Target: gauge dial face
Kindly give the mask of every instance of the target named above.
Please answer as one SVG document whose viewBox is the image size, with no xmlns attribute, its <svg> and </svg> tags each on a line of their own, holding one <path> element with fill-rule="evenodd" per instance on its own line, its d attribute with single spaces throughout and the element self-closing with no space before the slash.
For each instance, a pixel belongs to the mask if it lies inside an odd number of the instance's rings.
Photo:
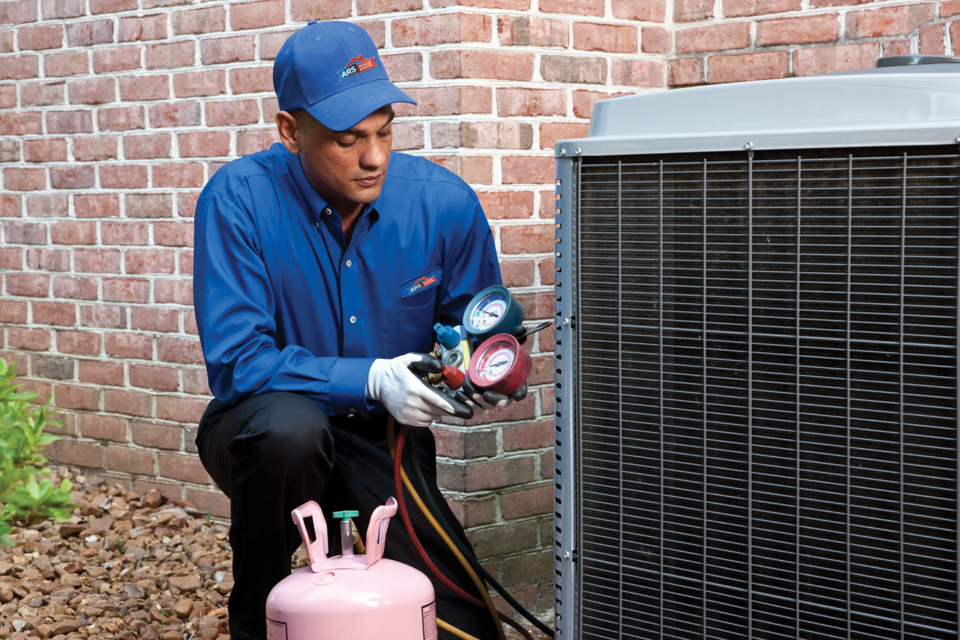
<svg viewBox="0 0 960 640">
<path fill-rule="evenodd" d="M 486 296 L 477 303 L 471 315 L 469 320 L 471 327 L 474 331 L 486 331 L 492 327 L 500 321 L 507 309 L 508 305 L 507 296 L 497 291 Z"/>
<path fill-rule="evenodd" d="M 480 357 L 476 370 L 478 375 L 482 381 L 482 385 L 486 386 L 495 383 L 506 375 L 513 365 L 516 358 L 515 350 L 511 344 L 505 341 L 498 341 L 489 347 Z"/>
</svg>

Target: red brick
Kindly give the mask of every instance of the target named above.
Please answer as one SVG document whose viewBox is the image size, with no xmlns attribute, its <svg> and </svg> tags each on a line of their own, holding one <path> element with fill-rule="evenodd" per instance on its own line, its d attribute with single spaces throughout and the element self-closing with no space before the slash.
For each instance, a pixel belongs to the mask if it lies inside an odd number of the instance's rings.
<svg viewBox="0 0 960 640">
<path fill-rule="evenodd" d="M 158 193 L 150 193 L 148 194 L 128 194 L 124 196 L 125 210 L 127 217 L 138 218 L 149 218 L 172 217 L 172 199 L 170 194 Z"/>
<path fill-rule="evenodd" d="M 503 518 L 507 520 L 532 516 L 547 513 L 552 513 L 554 509 L 554 487 L 552 483 L 523 489 L 502 494 L 501 507 Z"/>
<path fill-rule="evenodd" d="M 921 26 L 931 21 L 935 14 L 935 3 L 887 7 L 874 10 L 866 10 L 848 13 L 846 17 L 846 32 L 849 39 L 912 34 Z"/>
<path fill-rule="evenodd" d="M 691 22 L 714 17 L 714 0 L 675 0 L 674 5 L 674 22 Z"/>
<path fill-rule="evenodd" d="M 167 134 L 146 134 L 144 135 L 129 135 L 124 137 L 123 146 L 125 158 L 130 160 L 139 159 L 169 158 L 171 153 L 171 136 Z M 142 184 L 138 182 L 137 187 L 146 187 L 146 176 L 144 172 Z M 101 180 L 102 186 L 108 186 L 103 184 L 103 172 L 106 166 L 101 168 Z M 145 165 L 129 165 L 129 167 L 141 167 L 145 170 Z M 156 165 L 159 167 L 164 165 Z"/>
<path fill-rule="evenodd" d="M 71 267 L 70 263 L 71 253 L 70 249 L 34 249 L 32 248 L 27 250 L 27 264 L 30 269 L 59 272 L 71 271 Z M 23 251 L 17 248 L 18 253 Z"/>
<path fill-rule="evenodd" d="M 42 134 L 42 116 L 40 112 L 36 111 L 28 112 L 5 114 L 0 114 L 0 135 L 6 135 L 19 136 L 35 134 L 37 135 Z"/>
<path fill-rule="evenodd" d="M 503 427 L 503 442 L 504 452 L 535 449 L 552 447 L 554 443 L 554 424 L 552 420 L 508 426 Z"/>
<path fill-rule="evenodd" d="M 553 250 L 555 232 L 552 226 L 539 224 L 541 225 L 531 225 L 505 226 L 501 228 L 501 250 L 503 254 L 547 253 Z"/>
<path fill-rule="evenodd" d="M 10 221 L 4 223 L 4 233 L 7 244 L 47 244 L 47 237 L 46 233 L 47 225 L 38 223 L 29 223 Z"/>
<path fill-rule="evenodd" d="M 109 189 L 130 189 L 145 188 L 149 185 L 148 174 L 148 169 L 146 165 L 125 165 L 109 164 L 100 166 L 100 181 L 101 187 Z"/>
<path fill-rule="evenodd" d="M 37 8 L 37 3 L 33 0 L 11 0 L 0 4 L 0 24 L 20 24 L 37 21 L 38 17 Z"/>
<path fill-rule="evenodd" d="M 13 30 L 0 31 L 0 53 L 12 53 L 15 49 L 15 34 Z"/>
<path fill-rule="evenodd" d="M 266 0 L 266 1 L 247 3 L 235 3 L 230 6 L 230 21 L 231 29 L 235 31 L 250 29 L 256 29 L 285 24 L 285 2 L 281 0 Z"/>
<path fill-rule="evenodd" d="M 418 10 L 424 8 L 423 0 L 356 0 L 358 15 L 366 15 Z"/>
<path fill-rule="evenodd" d="M 517 11 L 525 11 L 529 12 L 531 8 L 531 0 L 431 0 L 431 8 L 441 8 L 453 6 L 458 6 Z"/>
<path fill-rule="evenodd" d="M 103 448 L 101 444 L 79 442 L 68 440 L 61 440 L 57 445 L 57 462 L 63 465 L 71 465 L 90 468 L 101 469 L 103 465 Z"/>
<path fill-rule="evenodd" d="M 93 78 L 73 81 L 68 84 L 68 93 L 69 99 L 72 104 L 97 104 L 111 102 L 115 101 L 117 96 L 116 81 L 111 78 Z"/>
<path fill-rule="evenodd" d="M 552 13 L 571 14 L 581 16 L 603 16 L 604 12 L 604 0 L 540 0 L 539 9 L 540 13 Z"/>
<path fill-rule="evenodd" d="M 56 405 L 60 407 L 76 409 L 95 410 L 99 409 L 99 391 L 95 388 L 59 384 L 54 386 L 54 400 Z"/>
<path fill-rule="evenodd" d="M 23 249 L 15 247 L 7 247 L 0 249 L 0 269 L 9 270 L 23 270 Z M 0 318 L 0 322 L 2 322 L 3 318 Z"/>
<path fill-rule="evenodd" d="M 789 11 L 799 11 L 802 7 L 802 0 L 723 0 L 723 11 L 725 17 L 736 17 L 788 12 Z M 816 6 L 825 6 L 829 4 L 845 4 L 849 2 L 832 2 L 828 1 Z M 817 0 L 813 0 L 810 5 L 814 7 Z"/>
<path fill-rule="evenodd" d="M 500 262 L 501 275 L 504 285 L 510 287 L 515 287 L 532 286 L 534 283 L 534 262 L 531 260 L 508 260 Z"/>
<path fill-rule="evenodd" d="M 714 83 L 739 82 L 752 80 L 782 78 L 788 75 L 788 59 L 789 53 L 785 51 L 770 52 L 712 56 L 709 61 L 709 82 Z"/>
<path fill-rule="evenodd" d="M 201 51 L 201 62 L 206 65 L 255 60 L 255 37 L 251 35 L 230 37 L 218 38 L 208 38 L 200 41 Z"/>
<path fill-rule="evenodd" d="M 553 149 L 556 141 L 567 139 L 586 138 L 588 130 L 588 123 L 545 123 L 540 125 L 540 143 L 542 149 Z"/>
<path fill-rule="evenodd" d="M 524 16 L 501 16 L 498 21 L 498 37 L 500 46 L 568 47 L 569 42 L 569 24 L 563 21 L 535 18 Z"/>
<path fill-rule="evenodd" d="M 191 487 L 184 487 L 186 500 L 195 505 L 198 510 L 205 512 L 209 511 L 213 516 L 218 517 L 226 518 L 230 516 L 230 500 L 222 492 L 199 489 Z M 330 0 L 324 0 L 325 3 Z"/>
<path fill-rule="evenodd" d="M 22 197 L 20 195 L 6 194 L 0 193 L 0 217 L 20 217 Z"/>
<path fill-rule="evenodd" d="M 169 85 L 169 76 L 163 75 L 138 76 L 122 77 L 120 81 L 120 96 L 123 101 L 159 100 L 170 98 Z"/>
<path fill-rule="evenodd" d="M 67 161 L 67 143 L 65 138 L 44 138 L 42 139 L 28 139 L 24 141 L 23 148 L 24 161 L 28 162 L 40 162 L 63 161 Z"/>
<path fill-rule="evenodd" d="M 921 54 L 928 55 L 945 55 L 944 38 L 944 30 L 943 25 L 935 24 L 937 25 L 928 25 L 920 28 L 919 37 L 919 49 Z"/>
<path fill-rule="evenodd" d="M 490 16 L 477 14 L 446 13 L 397 19 L 391 23 L 391 38 L 394 47 L 401 47 L 463 42 L 490 42 L 492 35 L 492 22 Z"/>
<path fill-rule="evenodd" d="M 155 290 L 154 294 L 156 303 L 173 303 L 185 305 L 192 305 L 193 301 L 193 297 L 192 282 L 188 280 L 157 280 L 155 283 Z"/>
<path fill-rule="evenodd" d="M 144 112 L 142 107 L 115 107 L 113 108 L 102 108 L 98 110 L 98 126 L 101 131 L 124 131 L 144 128 Z M 115 151 L 116 146 L 116 138 L 109 138 L 112 142 L 112 147 Z M 117 157 L 115 152 L 109 157 Z"/>
<path fill-rule="evenodd" d="M 323 21 L 350 17 L 352 10 L 352 0 L 291 0 L 291 16 L 294 22 L 306 22 L 310 20 Z"/>
<path fill-rule="evenodd" d="M 100 353 L 100 338 L 99 334 L 79 331 L 65 331 L 61 330 L 57 332 L 57 350 L 61 353 L 65 353 L 83 355 L 96 355 Z"/>
<path fill-rule="evenodd" d="M 122 363 L 95 360 L 80 360 L 79 365 L 79 378 L 81 382 L 92 384 L 114 386 L 124 386 L 124 367 Z M 122 432 L 123 436 L 119 439 L 125 439 L 126 431 L 125 421 L 121 419 L 102 416 L 105 420 L 122 423 L 122 430 L 115 427 L 118 437 Z"/>
<path fill-rule="evenodd" d="M 196 369 L 185 368 L 181 367 L 183 378 L 184 392 L 199 395 L 210 395 L 210 391 L 207 378 L 206 370 L 202 368 Z"/>
<path fill-rule="evenodd" d="M 158 359 L 164 362 L 168 362 L 186 364 L 202 364 L 204 361 L 202 352 L 199 341 L 195 339 L 186 339 L 166 337 L 157 337 L 157 345 Z"/>
<path fill-rule="evenodd" d="M 392 151 L 404 151 L 414 149 L 422 149 L 424 146 L 424 131 L 423 124 L 418 122 L 401 122 L 393 124 L 393 136 Z"/>
<path fill-rule="evenodd" d="M 173 31 L 175 35 L 192 34 L 202 34 L 223 31 L 225 27 L 225 11 L 222 5 L 204 8 L 187 10 L 174 12 L 172 16 Z"/>
<path fill-rule="evenodd" d="M 131 315 L 130 319 L 131 329 L 139 331 L 168 332 L 174 332 L 178 331 L 179 323 L 179 313 L 176 309 L 144 307 L 132 307 L 130 311 Z"/>
<path fill-rule="evenodd" d="M 120 273 L 121 254 L 119 250 L 105 249 L 76 249 L 74 253 L 75 266 L 75 270 L 80 273 L 110 273 L 115 274 Z"/>
<path fill-rule="evenodd" d="M 80 416 L 80 425 L 81 433 L 84 437 L 103 440 L 109 440 L 119 442 L 125 442 L 127 435 L 127 428 L 126 419 L 110 416 L 91 414 L 85 414 Z M 85 361 L 81 361 L 81 367 L 82 367 Z M 122 365 L 120 368 L 122 373 Z"/>
<path fill-rule="evenodd" d="M 466 465 L 463 490 L 468 491 L 476 491 L 494 489 L 529 482 L 534 479 L 534 457 L 524 456 Z"/>
<path fill-rule="evenodd" d="M 64 32 L 63 24 L 42 24 L 37 26 L 25 27 L 21 27 L 17 32 L 17 39 L 20 51 L 31 50 L 41 50 L 59 48 L 63 46 Z"/>
<path fill-rule="evenodd" d="M 111 13 L 117 13 L 129 11 L 134 11 L 138 9 L 138 4 L 137 0 L 90 0 L 89 4 L 91 14 L 96 15 Z"/>
<path fill-rule="evenodd" d="M 161 188 L 199 187 L 203 185 L 203 166 L 198 163 L 163 163 L 155 166 L 153 170 L 153 186 Z"/>
<path fill-rule="evenodd" d="M 510 149 L 528 149 L 532 148 L 533 135 L 532 124 L 507 121 L 503 122 L 486 122 L 465 122 L 460 124 L 459 139 L 459 145 L 465 148 Z"/>
<path fill-rule="evenodd" d="M 676 32 L 676 49 L 678 53 L 700 52 L 707 51 L 720 51 L 747 48 L 750 43 L 750 22 L 738 22 L 681 29 Z"/>
<path fill-rule="evenodd" d="M 259 58 L 262 60 L 271 60 L 275 59 L 280 49 L 284 43 L 294 31 L 280 31 L 260 34 L 259 51 Z M 293 0 L 293 6 L 297 5 L 298 0 Z M 295 17 L 294 21 L 302 21 Z M 327 4 L 329 0 L 323 0 Z M 313 1 L 321 1 L 319 0 L 310 0 Z"/>
<path fill-rule="evenodd" d="M 134 421 L 131 425 L 132 440 L 135 444 L 146 447 L 178 451 L 180 448 L 181 434 L 183 430 L 179 427 L 167 425 Z M 134 367 L 139 367 L 143 365 L 131 365 L 131 373 Z M 176 374 L 176 370 L 168 369 L 172 371 Z"/>
<path fill-rule="evenodd" d="M 44 20 L 55 19 L 61 19 L 77 17 L 85 14 L 85 0 L 42 0 L 42 16 Z"/>
<path fill-rule="evenodd" d="M 383 49 L 386 45 L 386 21 L 380 20 L 371 20 L 367 21 L 353 23 L 366 31 L 373 41 L 378 50 Z M 263 55 L 261 50 L 261 59 L 265 59 Z"/>
<path fill-rule="evenodd" d="M 49 350 L 51 343 L 51 334 L 49 330 L 43 329 L 31 329 L 16 327 L 9 327 L 8 332 L 8 341 L 7 346 L 16 349 L 23 349 L 37 351 L 45 351 Z"/>
<path fill-rule="evenodd" d="M 97 278 L 90 278 L 64 276 L 53 278 L 53 292 L 55 297 L 62 298 L 80 299 L 89 300 L 97 300 L 99 290 Z"/>
<path fill-rule="evenodd" d="M 81 326 L 109 328 L 125 328 L 125 312 L 123 307 L 98 304 L 94 306 L 86 306 L 81 308 Z"/>
<path fill-rule="evenodd" d="M 951 17 L 960 13 L 960 0 L 945 0 L 940 3 L 940 17 L 942 18 Z"/>
<path fill-rule="evenodd" d="M 121 17 L 119 21 L 118 42 L 133 42 L 157 40 L 162 40 L 168 38 L 167 25 L 167 14 L 155 14 L 146 16 Z"/>
<path fill-rule="evenodd" d="M 78 195 L 74 196 L 74 207 L 77 217 L 84 218 L 90 218 L 115 217 L 119 215 L 119 198 L 118 194 L 91 194 L 89 195 Z"/>
<path fill-rule="evenodd" d="M 127 274 L 160 273 L 172 274 L 175 270 L 175 256 L 173 252 L 153 249 L 143 249 L 141 250 L 128 250 L 124 257 L 125 269 Z"/>
<path fill-rule="evenodd" d="M 107 302 L 142 303 L 148 303 L 150 295 L 150 284 L 148 280 L 133 278 L 108 278 L 103 280 L 102 284 L 103 288 L 103 300 Z"/>
<path fill-rule="evenodd" d="M 193 252 L 180 252 L 179 257 L 180 273 L 183 275 L 193 275 Z"/>
<path fill-rule="evenodd" d="M 529 81 L 533 79 L 534 63 L 534 53 L 516 53 L 493 50 L 470 51 L 454 50 L 446 50 L 431 53 L 430 64 L 432 77 L 436 79 L 475 78 L 520 81 Z"/>
<path fill-rule="evenodd" d="M 39 74 L 39 57 L 35 55 L 0 56 L 0 80 L 20 80 L 28 78 L 36 78 Z M 47 75 L 52 75 L 48 70 Z"/>
<path fill-rule="evenodd" d="M 130 364 L 129 369 L 130 382 L 131 386 L 166 391 L 176 391 L 179 385 L 178 373 L 176 368 L 168 367 L 162 367 L 150 365 Z"/>
<path fill-rule="evenodd" d="M 555 89 L 499 88 L 497 92 L 498 113 L 501 117 L 516 116 L 536 116 L 567 115 L 566 91 Z"/>
<path fill-rule="evenodd" d="M 134 46 L 127 46 L 104 49 L 96 49 L 93 53 L 93 69 L 95 74 L 99 74 L 136 69 L 141 68 L 141 57 L 142 47 Z"/>
<path fill-rule="evenodd" d="M 73 143 L 73 147 L 74 159 L 81 162 L 97 161 L 101 160 L 114 159 L 118 158 L 118 149 L 117 138 L 113 136 L 90 136 L 92 137 L 74 138 Z M 79 213 L 77 217 L 83 217 Z"/>
<path fill-rule="evenodd" d="M 215 157 L 228 156 L 230 152 L 230 133 L 226 131 L 203 131 L 199 132 L 178 133 L 178 144 L 181 157 Z"/>
<path fill-rule="evenodd" d="M 89 73 L 90 65 L 88 52 L 82 51 L 69 51 L 69 52 L 54 54 L 48 54 L 44 56 L 44 68 L 46 77 L 61 77 L 75 75 L 83 75 Z"/>
<path fill-rule="evenodd" d="M 75 305 L 71 303 L 55 302 L 38 302 L 32 304 L 33 313 L 32 319 L 35 324 L 57 325 L 60 326 L 71 327 L 76 324 L 76 317 L 77 313 Z"/>
<path fill-rule="evenodd" d="M 542 184 L 553 181 L 555 174 L 555 162 L 553 158 L 548 156 L 509 156 L 501 159 L 502 184 Z"/>
<path fill-rule="evenodd" d="M 664 70 L 661 62 L 652 60 L 616 59 L 612 63 L 612 83 L 618 85 L 649 87 L 664 87 Z"/>
<path fill-rule="evenodd" d="M 210 482 L 209 478 L 202 464 L 198 458 L 177 455 L 165 454 L 161 453 L 159 457 L 159 472 L 160 476 L 173 479 L 200 484 L 205 484 Z"/>
<path fill-rule="evenodd" d="M 152 359 L 153 349 L 153 340 L 151 336 L 125 333 L 107 333 L 105 336 L 105 348 L 108 355 L 116 357 L 148 360 Z"/>
<path fill-rule="evenodd" d="M 9 295 L 20 296 L 43 297 L 48 297 L 50 288 L 50 276 L 42 274 L 28 273 L 9 273 L 5 275 L 6 290 Z"/>
<path fill-rule="evenodd" d="M 114 21 L 111 19 L 102 19 L 82 22 L 68 22 L 66 26 L 66 34 L 68 46 L 73 47 L 80 47 L 113 42 Z"/>
<path fill-rule="evenodd" d="M 554 299 L 553 292 L 547 293 L 519 293 L 515 295 L 516 299 L 523 305 L 525 312 L 525 316 L 528 321 L 548 318 L 554 316 Z"/>
<path fill-rule="evenodd" d="M 865 43 L 827 47 L 819 47 L 800 49 L 794 52 L 794 75 L 801 76 L 874 67 L 878 52 L 878 47 L 876 43 Z"/>
<path fill-rule="evenodd" d="M 117 446 L 108 446 L 106 450 L 106 459 L 105 468 L 112 471 L 153 476 L 155 465 L 155 456 L 153 452 Z"/>
<path fill-rule="evenodd" d="M 46 173 L 44 169 L 40 168 L 5 168 L 3 172 L 3 182 L 5 190 L 12 191 L 19 191 L 42 190 L 46 189 Z"/>
<path fill-rule="evenodd" d="M 145 65 L 147 69 L 170 68 L 192 66 L 195 60 L 196 46 L 192 40 L 182 40 L 173 42 L 166 42 L 149 45 L 145 48 Z"/>
<path fill-rule="evenodd" d="M 757 22 L 757 35 L 756 40 L 757 46 L 764 46 L 786 44 L 803 44 L 829 42 L 834 42 L 838 39 L 839 25 L 838 14 L 832 13 L 807 17 L 764 20 Z"/>
<path fill-rule="evenodd" d="M 236 151 L 238 156 L 248 155 L 268 148 L 274 143 L 279 141 L 279 137 L 276 128 L 272 128 L 267 130 L 258 130 L 252 131 L 248 130 L 237 132 L 237 138 Z M 195 186 L 203 186 L 199 184 Z"/>
<path fill-rule="evenodd" d="M 226 93 L 226 78 L 224 69 L 213 69 L 195 72 L 174 74 L 174 93 L 177 98 L 216 95 Z"/>
<path fill-rule="evenodd" d="M 73 111 L 48 111 L 46 115 L 47 123 L 47 134 L 93 133 L 92 112 L 89 110 L 75 110 Z"/>
<path fill-rule="evenodd" d="M 263 66 L 261 67 L 253 67 L 230 70 L 230 83 L 233 94 L 256 93 L 271 92 L 274 90 L 272 76 L 272 66 Z"/>
<path fill-rule="evenodd" d="M 173 102 L 153 105 L 149 108 L 150 125 L 155 128 L 162 128 L 199 125 L 200 121 L 200 104 L 196 102 Z"/>
<path fill-rule="evenodd" d="M 215 127 L 233 125 L 253 124 L 259 121 L 260 115 L 258 101 L 253 99 L 206 102 L 205 106 L 206 116 L 206 125 Z M 230 142 L 227 142 L 227 150 Z"/>
<path fill-rule="evenodd" d="M 101 231 L 102 244 L 107 245 L 131 245 L 142 246 L 148 244 L 149 240 L 149 228 L 147 223 L 135 222 L 102 222 Z"/>
<path fill-rule="evenodd" d="M 668 61 L 668 86 L 685 86 L 702 84 L 703 78 L 702 64 L 699 58 L 682 58 Z"/>
<path fill-rule="evenodd" d="M 172 396 L 157 396 L 157 418 L 166 420 L 194 425 L 198 423 L 206 408 L 207 401 L 195 399 Z"/>
<path fill-rule="evenodd" d="M 65 104 L 65 84 L 61 82 L 36 82 L 21 84 L 21 102 L 22 106 Z M 24 112 L 12 114 L 0 114 L 0 131 L 5 135 L 23 135 L 29 133 L 41 134 L 41 112 Z M 30 131 L 18 131 L 24 127 L 29 127 Z"/>
<path fill-rule="evenodd" d="M 620 19 L 651 22 L 664 22 L 666 15 L 666 4 L 664 0 L 612 0 L 612 12 L 614 17 Z"/>
<path fill-rule="evenodd" d="M 882 43 L 882 56 L 885 57 L 890 56 L 909 55 L 913 53 L 913 43 L 911 39 L 901 39 L 897 40 L 889 40 Z"/>
<path fill-rule="evenodd" d="M 672 32 L 667 29 L 656 27 L 643 27 L 641 30 L 641 51 L 645 53 L 668 53 L 672 47 Z"/>
<path fill-rule="evenodd" d="M 573 22 L 573 49 L 618 53 L 638 53 L 639 43 L 637 27 L 630 25 L 610 25 L 581 22 Z"/>
<path fill-rule="evenodd" d="M 184 312 L 184 332 L 193 335 L 199 335 L 199 331 L 196 322 L 196 315 L 194 309 L 189 310 Z"/>
<path fill-rule="evenodd" d="M 606 59 L 601 57 L 579 57 L 556 55 L 542 55 L 541 60 L 540 73 L 544 80 L 551 82 L 602 84 L 606 83 L 607 73 Z"/>
<path fill-rule="evenodd" d="M 417 101 L 417 105 L 411 105 L 404 103 L 398 103 L 393 106 L 397 116 L 404 117 L 410 116 L 421 117 L 468 114 L 480 113 L 487 114 L 492 111 L 492 89 L 488 87 L 465 87 L 445 86 L 426 88 L 409 88 L 404 90 L 410 97 Z"/>
<path fill-rule="evenodd" d="M 419 53 L 404 53 L 406 54 L 386 55 L 381 57 L 384 67 L 388 74 L 388 77 L 394 82 L 406 82 L 410 81 L 421 80 L 423 76 L 423 56 Z"/>
<path fill-rule="evenodd" d="M 117 413 L 136 416 L 149 417 L 152 411 L 152 396 L 146 393 L 127 391 L 116 389 L 104 389 L 104 410 L 111 413 Z"/>
</svg>

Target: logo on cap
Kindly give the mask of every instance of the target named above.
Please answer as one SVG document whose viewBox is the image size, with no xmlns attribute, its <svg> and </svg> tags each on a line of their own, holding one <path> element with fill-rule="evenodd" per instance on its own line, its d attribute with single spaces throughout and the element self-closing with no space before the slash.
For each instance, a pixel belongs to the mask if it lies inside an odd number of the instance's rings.
<svg viewBox="0 0 960 640">
<path fill-rule="evenodd" d="M 374 59 L 364 59 L 362 55 L 358 55 L 351 60 L 342 70 L 338 71 L 339 79 L 341 82 L 346 79 L 353 76 L 364 72 L 377 66 Z"/>
</svg>

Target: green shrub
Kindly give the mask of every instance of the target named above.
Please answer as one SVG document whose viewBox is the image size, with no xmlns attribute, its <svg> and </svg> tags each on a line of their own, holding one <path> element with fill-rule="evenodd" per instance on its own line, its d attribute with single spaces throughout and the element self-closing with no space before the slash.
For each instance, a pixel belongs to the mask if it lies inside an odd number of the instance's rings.
<svg viewBox="0 0 960 640">
<path fill-rule="evenodd" d="M 46 425 L 61 427 L 60 420 L 51 419 L 58 409 L 51 410 L 52 395 L 44 405 L 30 404 L 38 395 L 33 392 L 20 392 L 21 385 L 13 384 L 16 366 L 0 359 L 0 500 L 3 504 L 0 514 L 0 544 L 11 546 L 10 534 L 13 524 L 31 525 L 49 519 L 63 521 L 69 519 L 71 510 L 75 505 L 71 504 L 70 481 L 64 479 L 57 488 L 47 476 L 50 472 L 46 460 L 39 452 L 58 437 L 42 431 Z"/>
</svg>

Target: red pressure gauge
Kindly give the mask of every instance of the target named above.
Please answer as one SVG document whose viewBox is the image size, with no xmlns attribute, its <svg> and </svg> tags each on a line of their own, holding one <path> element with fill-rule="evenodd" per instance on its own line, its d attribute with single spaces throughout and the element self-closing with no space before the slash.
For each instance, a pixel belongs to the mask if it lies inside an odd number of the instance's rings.
<svg viewBox="0 0 960 640">
<path fill-rule="evenodd" d="M 511 394 L 525 383 L 532 369 L 532 360 L 530 355 L 523 350 L 515 338 L 511 334 L 502 333 L 490 337 L 478 347 L 471 358 L 468 375 L 472 384 L 483 389 L 488 389 L 507 395 Z"/>
</svg>

